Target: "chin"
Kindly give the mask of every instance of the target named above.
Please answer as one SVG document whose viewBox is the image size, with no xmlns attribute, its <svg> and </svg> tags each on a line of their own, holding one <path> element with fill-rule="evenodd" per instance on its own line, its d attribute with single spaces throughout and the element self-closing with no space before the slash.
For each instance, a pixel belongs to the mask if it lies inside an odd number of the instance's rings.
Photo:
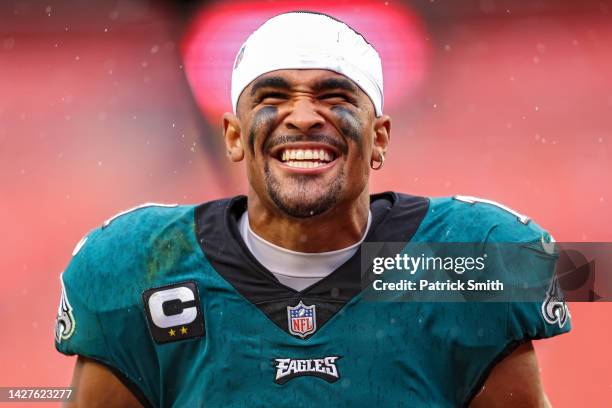
<svg viewBox="0 0 612 408">
<path fill-rule="evenodd" d="M 339 201 L 340 196 L 337 191 L 329 190 L 317 195 L 308 194 L 307 190 L 302 190 L 294 193 L 269 191 L 270 198 L 279 210 L 289 216 L 295 218 L 309 218 L 318 216 L 327 212 L 334 208 Z"/>
<path fill-rule="evenodd" d="M 276 207 L 283 213 L 294 218 L 309 218 L 323 214 L 334 208 L 340 200 L 346 187 L 344 174 L 342 170 L 331 180 L 327 180 L 327 177 L 303 174 L 287 176 L 283 173 L 279 174 L 271 170 L 269 166 L 265 166 L 264 170 L 265 178 L 265 185 L 267 194 Z"/>
</svg>

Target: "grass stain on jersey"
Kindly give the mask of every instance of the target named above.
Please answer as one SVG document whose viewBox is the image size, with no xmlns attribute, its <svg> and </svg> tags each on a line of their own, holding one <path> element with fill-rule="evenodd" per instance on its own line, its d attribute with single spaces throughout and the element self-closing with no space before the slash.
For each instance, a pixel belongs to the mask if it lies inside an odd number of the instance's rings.
<svg viewBox="0 0 612 408">
<path fill-rule="evenodd" d="M 168 230 L 163 230 L 152 238 L 146 267 L 147 273 L 146 277 L 148 282 L 152 282 L 160 276 L 171 272 L 177 268 L 182 259 L 186 259 L 191 252 L 195 249 L 183 230 L 178 225 Z"/>
</svg>

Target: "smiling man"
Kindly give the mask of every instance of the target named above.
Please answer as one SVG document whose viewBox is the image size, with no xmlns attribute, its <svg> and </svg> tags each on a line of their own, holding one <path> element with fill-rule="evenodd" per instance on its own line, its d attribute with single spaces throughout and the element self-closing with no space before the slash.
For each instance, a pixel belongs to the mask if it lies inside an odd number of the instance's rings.
<svg viewBox="0 0 612 408">
<path fill-rule="evenodd" d="M 223 116 L 227 154 L 233 162 L 245 161 L 249 184 L 248 195 L 191 206 L 148 204 L 115 216 L 84 238 L 75 249 L 72 262 L 62 276 L 62 295 L 56 327 L 56 346 L 61 353 L 79 355 L 73 381 L 76 406 L 281 406 L 536 407 L 547 406 L 531 341 L 569 331 L 568 311 L 562 301 L 544 292 L 540 301 L 506 303 L 366 302 L 361 280 L 362 242 L 518 242 L 533 247 L 533 259 L 550 259 L 550 236 L 528 218 L 493 202 L 470 197 L 428 198 L 389 192 L 370 196 L 368 185 L 370 171 L 382 169 L 390 140 L 391 119 L 383 113 L 382 63 L 376 51 L 358 32 L 328 15 L 295 11 L 271 18 L 249 37 L 237 55 L 232 78 L 233 112 Z"/>
</svg>

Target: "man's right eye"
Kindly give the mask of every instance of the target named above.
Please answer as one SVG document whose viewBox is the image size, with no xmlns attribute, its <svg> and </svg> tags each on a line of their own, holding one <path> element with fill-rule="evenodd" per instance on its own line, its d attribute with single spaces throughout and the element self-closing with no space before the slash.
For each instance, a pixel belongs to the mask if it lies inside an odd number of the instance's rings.
<svg viewBox="0 0 612 408">
<path fill-rule="evenodd" d="M 263 104 L 276 104 L 281 103 L 287 100 L 288 99 L 287 95 L 282 93 L 276 92 L 271 92 L 263 94 L 258 98 L 258 103 Z"/>
</svg>

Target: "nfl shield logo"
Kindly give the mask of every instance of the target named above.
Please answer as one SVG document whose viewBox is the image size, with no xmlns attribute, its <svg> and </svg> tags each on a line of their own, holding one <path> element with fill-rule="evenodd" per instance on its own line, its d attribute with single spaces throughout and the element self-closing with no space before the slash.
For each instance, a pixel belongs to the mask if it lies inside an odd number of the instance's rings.
<svg viewBox="0 0 612 408">
<path fill-rule="evenodd" d="M 316 305 L 306 306 L 301 301 L 294 307 L 288 306 L 287 308 L 289 332 L 294 335 L 299 336 L 303 338 L 315 332 L 316 330 Z"/>
</svg>

